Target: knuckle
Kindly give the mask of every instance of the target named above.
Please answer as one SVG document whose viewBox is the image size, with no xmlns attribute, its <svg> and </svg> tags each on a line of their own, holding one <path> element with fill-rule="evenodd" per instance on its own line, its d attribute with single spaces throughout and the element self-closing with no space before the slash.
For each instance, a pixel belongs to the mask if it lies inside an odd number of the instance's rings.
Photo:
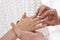
<svg viewBox="0 0 60 40">
<path fill-rule="evenodd" d="M 40 6 L 47 9 L 51 9 L 51 8 L 45 5 Z"/>
</svg>

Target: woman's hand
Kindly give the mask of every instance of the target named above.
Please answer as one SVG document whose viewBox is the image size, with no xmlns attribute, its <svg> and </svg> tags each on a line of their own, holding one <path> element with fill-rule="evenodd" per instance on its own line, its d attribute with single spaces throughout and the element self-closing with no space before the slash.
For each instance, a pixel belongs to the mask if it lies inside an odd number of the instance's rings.
<svg viewBox="0 0 60 40">
<path fill-rule="evenodd" d="M 31 17 L 27 17 L 25 12 L 24 14 L 21 19 L 22 20 L 18 20 L 20 21 L 15 25 L 21 30 L 28 31 L 36 31 L 34 30 L 38 29 L 42 27 L 45 27 L 46 25 L 46 24 L 39 26 L 41 25 L 37 26 L 35 26 L 41 23 L 42 22 L 44 21 L 41 21 L 39 17 L 36 17 L 36 15 Z"/>
<path fill-rule="evenodd" d="M 42 24 L 53 25 L 57 25 L 58 23 L 58 18 L 57 11 L 54 9 L 48 7 L 48 6 L 43 5 L 39 8 L 38 17 L 39 15 L 42 21 L 43 19 L 44 23 Z"/>
<path fill-rule="evenodd" d="M 18 37 L 22 40 L 46 40 L 46 39 L 43 34 L 39 32 L 33 32 L 35 33 L 31 32 L 25 31 L 20 30 L 18 27 L 17 28 L 15 24 L 12 24 L 13 31 L 15 32 Z"/>
</svg>

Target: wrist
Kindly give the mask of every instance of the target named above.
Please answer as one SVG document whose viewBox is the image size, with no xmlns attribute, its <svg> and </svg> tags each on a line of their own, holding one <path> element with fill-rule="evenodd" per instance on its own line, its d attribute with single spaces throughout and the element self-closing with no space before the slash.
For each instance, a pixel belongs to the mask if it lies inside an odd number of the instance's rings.
<svg viewBox="0 0 60 40">
<path fill-rule="evenodd" d="M 7 33 L 11 36 L 7 36 L 12 40 L 16 40 L 17 38 L 16 34 L 14 33 L 12 29 Z"/>
</svg>

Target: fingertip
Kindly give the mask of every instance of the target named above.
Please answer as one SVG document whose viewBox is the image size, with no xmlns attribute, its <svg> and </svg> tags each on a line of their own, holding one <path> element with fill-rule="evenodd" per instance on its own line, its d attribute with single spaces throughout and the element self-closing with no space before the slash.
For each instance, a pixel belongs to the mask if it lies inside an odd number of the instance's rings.
<svg viewBox="0 0 60 40">
<path fill-rule="evenodd" d="M 25 11 L 22 17 L 22 18 L 26 18 L 27 16 Z"/>
<path fill-rule="evenodd" d="M 18 20 L 17 20 L 16 24 L 20 21 Z"/>
<path fill-rule="evenodd" d="M 11 23 L 11 26 L 14 26 L 14 23 Z"/>
<path fill-rule="evenodd" d="M 15 29 L 16 27 L 17 26 L 13 23 L 11 23 L 12 28 Z"/>
</svg>

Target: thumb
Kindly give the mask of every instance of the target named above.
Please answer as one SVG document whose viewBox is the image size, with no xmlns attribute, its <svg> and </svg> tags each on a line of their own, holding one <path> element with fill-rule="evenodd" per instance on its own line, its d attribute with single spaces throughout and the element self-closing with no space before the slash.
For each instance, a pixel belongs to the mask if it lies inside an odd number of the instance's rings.
<svg viewBox="0 0 60 40">
<path fill-rule="evenodd" d="M 14 23 L 11 23 L 12 28 L 14 32 L 15 32 L 18 37 L 20 37 L 22 33 L 22 32 L 19 28 L 18 29 Z"/>
<path fill-rule="evenodd" d="M 26 17 L 26 12 L 25 12 L 22 17 L 22 18 L 26 18 L 27 16 Z"/>
<path fill-rule="evenodd" d="M 35 30 L 35 34 L 40 35 L 38 36 L 43 36 L 44 38 L 44 34 L 42 32 L 36 31 Z"/>
</svg>

